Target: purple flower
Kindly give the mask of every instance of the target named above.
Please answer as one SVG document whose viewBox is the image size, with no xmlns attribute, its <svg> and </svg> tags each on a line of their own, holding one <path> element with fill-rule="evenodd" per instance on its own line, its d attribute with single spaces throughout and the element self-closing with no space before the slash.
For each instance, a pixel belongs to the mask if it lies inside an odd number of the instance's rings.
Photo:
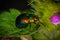
<svg viewBox="0 0 60 40">
<path fill-rule="evenodd" d="M 60 13 L 56 13 L 58 14 L 54 14 L 50 19 L 51 22 L 55 25 L 56 25 L 60 24 Z"/>
</svg>

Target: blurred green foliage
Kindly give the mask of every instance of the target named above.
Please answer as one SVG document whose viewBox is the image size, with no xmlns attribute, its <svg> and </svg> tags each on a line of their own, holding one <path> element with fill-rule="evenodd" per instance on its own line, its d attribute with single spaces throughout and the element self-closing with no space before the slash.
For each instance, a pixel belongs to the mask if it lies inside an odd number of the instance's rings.
<svg viewBox="0 0 60 40">
<path fill-rule="evenodd" d="M 34 14 L 36 14 L 39 17 L 39 20 L 42 20 L 43 23 L 44 23 L 44 25 L 40 25 L 39 29 L 38 30 L 35 30 L 35 27 L 34 26 L 36 25 L 33 22 L 31 26 L 32 28 L 30 29 L 30 25 L 27 26 L 27 28 L 24 29 L 18 29 L 18 28 L 16 28 L 16 26 L 15 26 L 15 21 L 18 15 L 19 16 L 21 14 L 21 12 L 15 9 L 10 9 L 10 12 L 7 12 L 7 11 L 3 12 L 0 14 L 0 36 L 13 36 L 16 37 L 16 36 L 20 36 L 20 33 L 21 35 L 31 35 L 34 38 L 34 40 L 60 40 L 59 36 L 60 37 L 60 25 L 57 25 L 57 26 L 54 25 L 51 23 L 50 18 L 54 13 L 56 13 L 56 12 L 60 12 L 60 4 L 56 4 L 57 3 L 51 2 L 51 0 L 31 0 L 31 2 L 30 1 L 28 5 L 31 5 L 35 10 L 34 10 Z M 27 13 L 33 13 L 28 10 L 27 10 L 25 12 L 27 12 Z M 31 32 L 32 29 L 32 32 Z M 44 25 L 46 25 L 44 26 Z M 41 24 L 41 23 L 40 23 Z M 22 30 L 22 31 L 21 30 Z M 20 31 L 21 31 L 21 32 Z"/>
</svg>

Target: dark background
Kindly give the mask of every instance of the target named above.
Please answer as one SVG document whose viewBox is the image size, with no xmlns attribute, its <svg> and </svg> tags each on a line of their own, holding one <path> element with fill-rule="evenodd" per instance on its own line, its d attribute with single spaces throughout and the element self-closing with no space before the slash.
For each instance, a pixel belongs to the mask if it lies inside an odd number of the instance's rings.
<svg viewBox="0 0 60 40">
<path fill-rule="evenodd" d="M 11 8 L 13 8 L 24 11 L 25 10 L 31 9 L 31 7 L 32 6 L 28 5 L 28 2 L 31 0 L 0 0 L 0 12 L 5 11 L 7 11 Z"/>
</svg>

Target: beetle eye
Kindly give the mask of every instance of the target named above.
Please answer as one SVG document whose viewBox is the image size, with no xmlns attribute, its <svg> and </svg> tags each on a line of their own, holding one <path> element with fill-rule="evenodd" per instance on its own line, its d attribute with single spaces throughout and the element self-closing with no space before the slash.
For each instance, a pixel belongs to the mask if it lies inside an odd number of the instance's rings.
<svg viewBox="0 0 60 40">
<path fill-rule="evenodd" d="M 37 19 L 38 18 L 34 18 L 35 22 Z"/>
</svg>

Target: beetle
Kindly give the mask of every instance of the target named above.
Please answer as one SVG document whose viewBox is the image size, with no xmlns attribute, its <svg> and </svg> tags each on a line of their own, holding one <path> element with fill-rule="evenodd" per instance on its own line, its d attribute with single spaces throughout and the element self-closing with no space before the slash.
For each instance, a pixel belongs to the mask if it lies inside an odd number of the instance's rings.
<svg viewBox="0 0 60 40">
<path fill-rule="evenodd" d="M 37 29 L 38 27 L 39 29 L 40 25 L 41 24 L 39 23 L 44 24 L 41 22 L 39 20 L 39 17 L 38 16 L 32 13 L 26 14 L 28 13 L 23 13 L 17 17 L 16 22 L 16 27 L 19 28 L 26 28 L 28 25 L 29 23 L 31 27 L 31 23 L 32 23 L 36 24 L 37 27 L 38 25 Z M 40 22 L 40 23 L 39 22 L 37 25 L 36 20 L 37 21 L 39 21 Z"/>
<path fill-rule="evenodd" d="M 35 14 L 31 14 L 25 15 L 27 14 L 22 14 L 18 16 L 16 20 L 16 27 L 21 28 L 25 28 L 29 23 L 33 23 L 38 20 L 37 19 L 37 18 Z"/>
</svg>

